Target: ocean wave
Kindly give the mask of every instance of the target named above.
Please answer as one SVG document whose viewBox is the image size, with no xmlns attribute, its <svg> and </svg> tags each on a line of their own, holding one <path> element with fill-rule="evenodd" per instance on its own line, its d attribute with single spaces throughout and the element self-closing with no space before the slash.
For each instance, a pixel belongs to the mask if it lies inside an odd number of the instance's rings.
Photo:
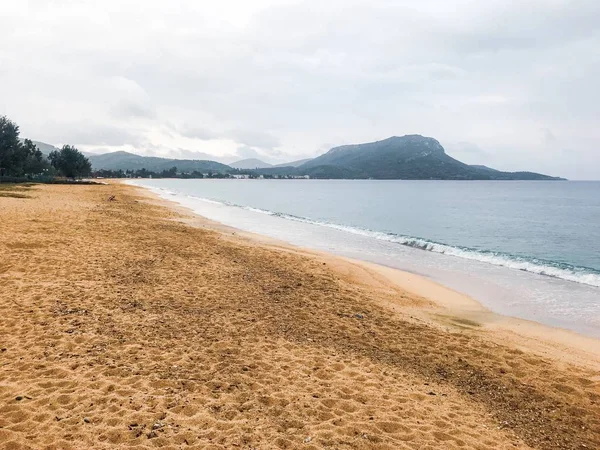
<svg viewBox="0 0 600 450">
<path fill-rule="evenodd" d="M 213 204 L 217 204 L 244 209 L 244 210 L 317 226 L 330 228 L 353 234 L 402 245 L 421 250 L 490 264 L 533 273 L 596 287 L 600 287 L 600 271 L 591 268 L 581 267 L 564 263 L 544 260 L 537 258 L 514 255 L 506 253 L 475 249 L 467 247 L 454 246 L 422 238 L 372 230 L 364 228 L 340 224 L 277 212 L 254 207 L 235 204 L 230 202 L 188 195 L 187 197 Z M 174 195 L 171 191 L 160 188 L 166 195 Z"/>
</svg>

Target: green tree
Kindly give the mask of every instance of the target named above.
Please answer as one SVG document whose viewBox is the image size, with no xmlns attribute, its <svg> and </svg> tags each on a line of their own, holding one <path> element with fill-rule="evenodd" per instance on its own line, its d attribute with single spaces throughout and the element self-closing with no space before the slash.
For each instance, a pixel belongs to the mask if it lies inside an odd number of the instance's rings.
<svg viewBox="0 0 600 450">
<path fill-rule="evenodd" d="M 19 139 L 19 127 L 5 116 L 1 116 L 0 119 L 0 175 L 13 176 L 22 176 L 23 164 L 21 152 L 22 152 L 21 143 Z"/>
<path fill-rule="evenodd" d="M 171 168 L 167 170 L 168 169 L 164 169 L 160 174 L 161 177 L 164 178 L 175 178 L 177 174 L 177 169 L 175 166 Z"/>
<path fill-rule="evenodd" d="M 22 142 L 19 137 L 19 127 L 5 116 L 0 117 L 0 175 L 19 177 L 35 175 L 41 174 L 49 169 L 49 165 L 46 159 L 39 149 L 34 145 L 32 141 L 27 139 Z"/>
<path fill-rule="evenodd" d="M 54 167 L 64 176 L 70 178 L 79 178 L 90 175 L 91 171 L 91 163 L 78 149 L 73 146 L 68 145 L 64 145 L 60 151 L 54 151 L 49 154 L 49 158 L 53 167 Z"/>
<path fill-rule="evenodd" d="M 50 166 L 42 153 L 32 141 L 28 139 L 25 139 L 22 144 L 22 153 L 24 158 L 23 169 L 24 174 L 30 174 L 35 175 L 40 174 L 48 170 Z"/>
</svg>

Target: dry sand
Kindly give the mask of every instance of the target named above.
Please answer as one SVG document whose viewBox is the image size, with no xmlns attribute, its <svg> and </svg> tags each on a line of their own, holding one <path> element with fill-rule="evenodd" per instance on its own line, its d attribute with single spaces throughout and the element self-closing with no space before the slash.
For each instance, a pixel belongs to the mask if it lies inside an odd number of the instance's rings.
<svg viewBox="0 0 600 450">
<path fill-rule="evenodd" d="M 201 448 L 412 448 L 416 449 L 489 448 L 600 448 L 600 383 L 597 341 L 519 321 L 500 319 L 458 294 L 393 271 L 250 239 L 148 200 L 148 195 L 133 187 L 115 184 L 104 186 L 39 186 L 23 192 L 0 190 L 0 448 Z"/>
</svg>

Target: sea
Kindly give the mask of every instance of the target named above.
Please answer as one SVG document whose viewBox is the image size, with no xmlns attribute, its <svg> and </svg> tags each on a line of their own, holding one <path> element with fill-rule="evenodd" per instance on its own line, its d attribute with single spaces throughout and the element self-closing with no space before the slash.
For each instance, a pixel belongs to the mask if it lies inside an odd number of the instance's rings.
<svg viewBox="0 0 600 450">
<path fill-rule="evenodd" d="M 472 297 L 494 312 L 530 320 L 600 338 L 600 181 L 470 181 L 328 180 L 138 179 L 131 182 L 149 189 L 164 198 L 178 203 L 205 217 L 239 229 L 283 240 L 291 244 L 376 263 L 421 275 Z"/>
</svg>

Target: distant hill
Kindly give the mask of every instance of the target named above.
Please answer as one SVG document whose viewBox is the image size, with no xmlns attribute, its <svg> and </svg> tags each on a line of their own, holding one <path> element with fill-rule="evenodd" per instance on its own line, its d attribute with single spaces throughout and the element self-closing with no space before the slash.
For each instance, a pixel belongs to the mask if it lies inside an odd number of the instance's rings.
<svg viewBox="0 0 600 450">
<path fill-rule="evenodd" d="M 147 157 L 123 151 L 119 151 L 98 155 L 90 155 L 89 159 L 94 170 L 106 169 L 107 170 L 132 170 L 145 169 L 151 171 L 157 171 L 167 170 L 175 166 L 179 171 L 188 172 L 196 170 L 202 172 L 210 171 L 215 172 L 227 172 L 231 170 L 229 166 L 214 161 L 204 160 L 192 160 L 172 159 L 156 157 Z"/>
<path fill-rule="evenodd" d="M 59 150 L 57 147 L 53 146 L 53 145 L 38 141 L 32 141 L 37 147 L 44 155 L 47 155 L 53 151 L 58 150 Z"/>
<path fill-rule="evenodd" d="M 470 165 L 471 167 L 485 171 L 498 172 L 500 172 L 496 169 L 494 169 L 484 165 Z"/>
<path fill-rule="evenodd" d="M 229 164 L 229 166 L 238 169 L 250 169 L 265 168 L 274 167 L 270 164 L 255 158 L 250 158 L 242 160 Z"/>
<path fill-rule="evenodd" d="M 46 143 L 44 142 L 32 140 L 33 144 L 46 156 L 47 156 L 53 151 L 60 151 L 60 148 L 57 147 L 51 144 Z M 81 153 L 88 157 L 93 154 L 91 153 L 90 153 L 82 151 Z M 21 139 L 22 142 L 25 139 Z"/>
<path fill-rule="evenodd" d="M 143 156 L 123 151 L 101 154 L 87 154 L 94 170 L 133 170 L 144 169 L 158 172 L 176 167 L 179 171 L 186 172 L 198 171 L 202 172 L 225 173 L 231 172 L 233 168 L 245 170 L 252 170 L 257 174 L 280 176 L 308 176 L 321 179 L 386 179 L 487 180 L 561 180 L 558 178 L 532 172 L 505 172 L 481 165 L 469 165 L 447 155 L 439 142 L 433 138 L 416 135 L 398 136 L 376 142 L 336 147 L 317 158 L 272 165 L 258 159 L 247 159 L 238 161 L 230 166 L 211 160 L 177 159 Z M 45 155 L 58 148 L 43 142 L 33 141 Z"/>
<path fill-rule="evenodd" d="M 53 145 L 38 141 L 32 140 L 33 144 L 46 156 L 50 153 L 55 150 L 59 150 L 57 147 L 53 146 Z M 26 139 L 22 138 L 19 140 L 23 141 Z"/>
<path fill-rule="evenodd" d="M 297 167 L 302 165 L 306 163 L 312 159 L 310 158 L 306 158 L 308 159 L 303 159 L 290 162 L 275 165 L 271 166 L 277 168 L 286 167 Z"/>
<path fill-rule="evenodd" d="M 471 166 L 450 157 L 438 141 L 432 138 L 418 135 L 408 135 L 400 137 L 393 137 L 380 141 L 369 143 L 336 147 L 326 153 L 303 164 L 293 170 L 293 175 L 308 175 L 312 178 L 403 179 L 473 180 L 554 180 L 558 178 L 530 172 L 502 172 L 482 166 Z M 272 170 L 270 174 L 277 174 L 278 171 Z"/>
</svg>

